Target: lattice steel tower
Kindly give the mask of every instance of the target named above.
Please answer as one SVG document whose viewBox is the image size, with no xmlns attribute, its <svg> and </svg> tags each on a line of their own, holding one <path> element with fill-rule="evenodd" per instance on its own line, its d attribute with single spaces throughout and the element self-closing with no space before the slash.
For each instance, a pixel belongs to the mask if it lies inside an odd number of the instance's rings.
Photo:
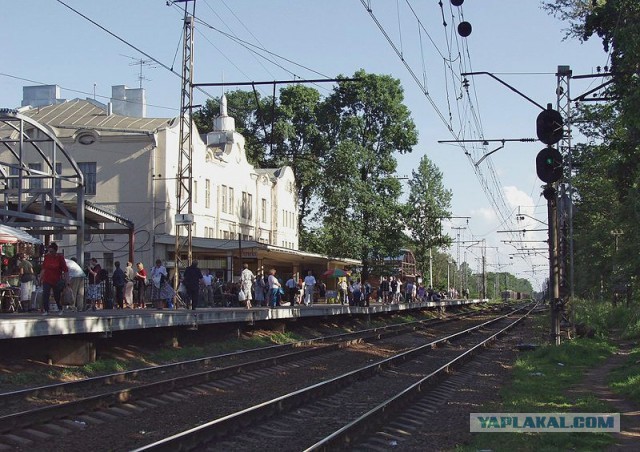
<svg viewBox="0 0 640 452">
<path fill-rule="evenodd" d="M 567 295 L 574 296 L 574 284 L 573 273 L 574 269 L 573 254 L 573 231 L 572 162 L 571 139 L 571 111 L 570 82 L 572 75 L 571 67 L 562 65 L 557 67 L 557 86 L 556 90 L 557 98 L 557 110 L 564 120 L 564 130 L 563 137 L 558 144 L 558 149 L 567 161 L 567 169 L 565 181 L 560 187 L 558 212 L 560 256 L 560 274 L 561 296 L 564 299 Z"/>
<path fill-rule="evenodd" d="M 177 197 L 175 223 L 175 263 L 174 274 L 179 275 L 182 259 L 182 254 L 186 251 L 188 264 L 192 263 L 192 230 L 193 222 L 192 199 L 193 175 L 192 167 L 193 147 L 192 112 L 193 106 L 192 102 L 193 96 L 193 38 L 195 10 L 195 0 L 193 0 L 192 13 L 188 13 L 187 3 L 192 0 L 183 0 L 185 4 L 184 13 L 183 46 L 180 119 L 179 134 L 180 138 L 178 163 L 176 183 L 177 191 Z M 174 289 L 177 290 L 179 283 L 179 278 L 174 276 Z M 186 237 L 180 232 L 186 228 Z"/>
</svg>

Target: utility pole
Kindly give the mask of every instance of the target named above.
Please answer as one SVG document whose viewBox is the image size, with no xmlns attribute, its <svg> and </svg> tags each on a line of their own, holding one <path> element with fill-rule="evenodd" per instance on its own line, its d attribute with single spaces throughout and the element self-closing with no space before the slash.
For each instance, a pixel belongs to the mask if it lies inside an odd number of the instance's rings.
<svg viewBox="0 0 640 452">
<path fill-rule="evenodd" d="M 195 15 L 195 0 L 176 0 L 176 2 L 184 2 L 183 54 L 182 69 L 181 98 L 179 134 L 180 138 L 176 184 L 177 188 L 177 199 L 175 221 L 175 248 L 174 289 L 177 293 L 179 282 L 179 275 L 182 258 L 182 251 L 186 248 L 188 266 L 192 261 L 192 228 L 194 220 L 192 206 L 193 171 L 192 165 L 193 147 L 192 112 L 193 108 L 192 102 L 193 96 L 193 38 Z M 181 228 L 186 229 L 186 240 L 181 239 Z M 192 13 L 188 13 L 188 1 L 193 1 Z"/>
<path fill-rule="evenodd" d="M 460 261 L 460 231 L 463 230 L 467 229 L 467 228 L 463 226 L 464 227 L 452 227 L 452 229 L 457 231 L 456 235 L 457 247 L 457 258 L 458 266 L 461 266 Z M 454 289 L 455 287 L 455 276 L 454 278 Z M 456 266 L 456 268 L 456 273 L 458 270 Z M 462 278 L 458 278 L 459 281 Z M 458 282 L 462 283 L 462 280 Z"/>
<path fill-rule="evenodd" d="M 557 203 L 557 191 L 553 184 L 548 184 L 544 191 L 544 196 L 547 200 L 548 206 L 549 242 L 549 253 L 550 271 L 549 282 L 551 317 L 551 335 L 552 342 L 556 345 L 560 345 L 560 325 L 561 313 L 563 309 L 563 303 L 560 296 L 560 262 L 558 248 L 558 226 Z"/>
</svg>

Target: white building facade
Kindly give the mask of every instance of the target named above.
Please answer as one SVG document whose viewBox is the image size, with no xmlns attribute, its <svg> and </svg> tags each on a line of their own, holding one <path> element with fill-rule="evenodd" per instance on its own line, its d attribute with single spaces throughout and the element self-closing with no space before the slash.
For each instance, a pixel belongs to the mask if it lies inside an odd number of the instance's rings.
<svg viewBox="0 0 640 452">
<path fill-rule="evenodd" d="M 102 209 L 116 213 L 134 223 L 134 260 L 142 262 L 149 268 L 157 257 L 172 263 L 176 228 L 178 159 L 179 155 L 179 119 L 147 118 L 115 114 L 112 103 L 105 105 L 90 99 L 54 100 L 49 105 L 41 105 L 37 108 L 23 107 L 20 112 L 51 130 L 81 169 L 85 183 L 84 195 L 86 200 Z M 238 258 L 258 258 L 247 251 L 253 246 L 262 244 L 292 252 L 298 249 L 298 217 L 295 180 L 290 167 L 259 169 L 248 162 L 242 136 L 235 131 L 234 120 L 227 115 L 226 100 L 223 96 L 220 115 L 214 122 L 214 130 L 203 138 L 194 132 L 192 166 L 193 174 L 192 197 L 194 253 L 202 268 L 229 271 L 233 264 L 231 246 L 222 246 L 231 241 L 246 249 L 239 252 Z M 94 234 L 85 238 L 83 262 L 95 256 L 105 268 L 112 268 L 113 261 L 127 262 L 128 235 Z M 34 151 L 21 156 L 23 166 L 47 171 L 42 156 Z M 11 151 L 0 148 L 0 163 L 8 175 L 19 168 Z M 54 238 L 68 255 L 73 255 L 76 248 L 74 236 L 56 234 Z M 130 95 L 125 86 L 114 87 L 114 96 Z M 144 103 L 144 94 L 135 91 L 135 99 Z M 69 169 L 60 165 L 56 172 L 63 175 Z M 43 99 L 42 86 L 33 98 Z M 215 251 L 221 249 L 228 249 L 223 254 Z M 144 108 L 137 107 L 135 111 L 144 112 Z M 72 195 L 62 192 L 60 198 Z M 54 88 L 45 93 L 58 93 Z"/>
</svg>

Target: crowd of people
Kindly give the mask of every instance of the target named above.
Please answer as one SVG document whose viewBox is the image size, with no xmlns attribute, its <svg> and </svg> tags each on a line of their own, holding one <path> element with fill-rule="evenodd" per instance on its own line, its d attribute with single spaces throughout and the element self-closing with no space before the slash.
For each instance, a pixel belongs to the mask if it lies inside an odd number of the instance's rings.
<svg viewBox="0 0 640 452">
<path fill-rule="evenodd" d="M 31 310 L 41 310 L 45 316 L 51 311 L 50 298 L 52 294 L 58 312 L 68 309 L 80 311 L 103 309 L 140 309 L 151 307 L 158 309 L 180 307 L 195 309 L 199 307 L 246 307 L 311 306 L 320 299 L 335 295 L 336 301 L 342 305 L 359 306 L 368 306 L 374 301 L 384 304 L 392 304 L 439 300 L 459 297 L 455 289 L 437 291 L 411 279 L 402 280 L 396 277 L 380 277 L 376 288 L 368 281 L 363 281 L 358 278 L 341 277 L 336 280 L 336 291 L 328 295 L 326 282 L 316 278 L 310 269 L 303 278 L 294 273 L 282 279 L 274 267 L 264 274 L 260 270 L 255 275 L 248 264 L 244 264 L 238 280 L 227 283 L 216 277 L 207 269 L 201 270 L 196 259 L 179 275 L 178 290 L 174 292 L 175 282 L 159 258 L 148 272 L 142 263 L 127 262 L 124 268 L 116 260 L 112 274 L 102 268 L 97 259 L 92 258 L 84 269 L 79 266 L 75 258 L 65 259 L 55 243 L 49 243 L 38 275 L 33 264 L 24 254 L 18 254 L 16 266 L 19 272 L 20 284 L 20 301 Z M 468 290 L 464 289 L 461 296 L 468 297 Z"/>
</svg>

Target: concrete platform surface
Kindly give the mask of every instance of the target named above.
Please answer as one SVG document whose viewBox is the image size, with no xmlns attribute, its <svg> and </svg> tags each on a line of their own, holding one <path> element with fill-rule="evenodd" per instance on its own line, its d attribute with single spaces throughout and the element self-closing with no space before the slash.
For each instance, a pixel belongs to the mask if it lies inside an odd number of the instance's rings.
<svg viewBox="0 0 640 452">
<path fill-rule="evenodd" d="M 185 327 L 193 328 L 199 325 L 227 323 L 252 323 L 260 321 L 281 320 L 298 318 L 321 317 L 331 315 L 362 315 L 386 312 L 398 312 L 432 307 L 453 306 L 476 303 L 484 300 L 445 300 L 438 302 L 406 303 L 387 305 L 373 303 L 368 307 L 359 307 L 335 304 L 316 303 L 311 306 L 283 306 L 274 308 L 260 307 L 248 309 L 239 307 L 221 308 L 201 308 L 194 310 L 141 309 L 103 310 L 81 312 L 65 311 L 61 314 L 51 313 L 45 316 L 38 312 L 0 313 L 0 340 L 50 336 L 71 336 L 79 334 L 104 334 L 109 335 L 114 332 L 150 328 Z"/>
</svg>

